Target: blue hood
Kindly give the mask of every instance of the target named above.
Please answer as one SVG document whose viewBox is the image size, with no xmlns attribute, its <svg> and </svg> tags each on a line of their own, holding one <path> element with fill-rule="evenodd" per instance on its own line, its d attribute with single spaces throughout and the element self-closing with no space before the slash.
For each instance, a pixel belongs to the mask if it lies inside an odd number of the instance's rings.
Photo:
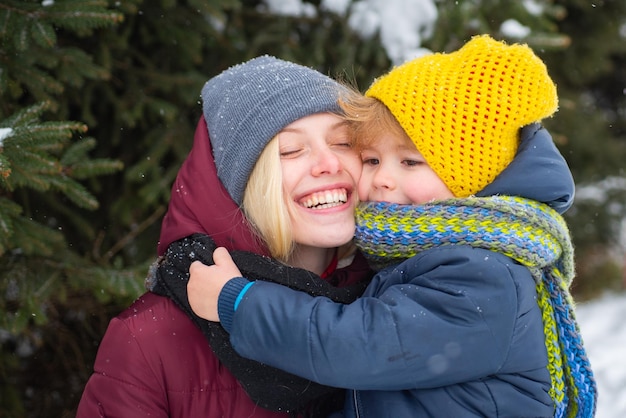
<svg viewBox="0 0 626 418">
<path fill-rule="evenodd" d="M 567 163 L 555 145 L 549 132 L 538 123 L 534 123 L 525 127 L 521 131 L 521 141 L 516 157 L 502 173 L 491 183 L 476 195 L 482 197 L 497 195 L 505 195 L 518 196 L 538 201 L 547 204 L 561 214 L 570 208 L 573 202 L 575 190 L 575 185 L 573 177 Z"/>
</svg>

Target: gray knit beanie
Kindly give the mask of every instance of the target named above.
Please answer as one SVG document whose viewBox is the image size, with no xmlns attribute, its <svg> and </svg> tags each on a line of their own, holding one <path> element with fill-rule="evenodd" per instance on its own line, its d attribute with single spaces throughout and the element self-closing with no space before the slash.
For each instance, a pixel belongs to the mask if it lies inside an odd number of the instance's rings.
<svg viewBox="0 0 626 418">
<path fill-rule="evenodd" d="M 337 102 L 342 86 L 330 78 L 310 68 L 269 56 L 261 56 L 228 69 L 208 81 L 204 86 L 201 93 L 204 117 L 207 124 L 218 176 L 234 201 L 241 206 L 245 188 L 252 170 L 265 146 L 273 138 L 287 125 L 303 117 L 322 112 L 340 113 L 340 109 Z"/>
</svg>

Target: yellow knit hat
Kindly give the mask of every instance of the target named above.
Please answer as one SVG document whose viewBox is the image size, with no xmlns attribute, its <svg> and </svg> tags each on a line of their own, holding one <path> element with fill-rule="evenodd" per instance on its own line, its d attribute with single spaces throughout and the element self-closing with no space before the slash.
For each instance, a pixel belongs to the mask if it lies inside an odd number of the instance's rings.
<svg viewBox="0 0 626 418">
<path fill-rule="evenodd" d="M 528 46 L 517 44 L 510 46 L 484 35 L 474 37 L 459 50 L 449 54 L 438 53 L 418 58 L 397 67 L 375 81 L 365 94 L 384 103 L 394 116 L 429 164 L 456 197 L 466 197 L 477 193 L 490 183 L 513 159 L 517 151 L 519 128 L 552 115 L 558 107 L 556 87 L 549 76 L 545 65 Z"/>
</svg>

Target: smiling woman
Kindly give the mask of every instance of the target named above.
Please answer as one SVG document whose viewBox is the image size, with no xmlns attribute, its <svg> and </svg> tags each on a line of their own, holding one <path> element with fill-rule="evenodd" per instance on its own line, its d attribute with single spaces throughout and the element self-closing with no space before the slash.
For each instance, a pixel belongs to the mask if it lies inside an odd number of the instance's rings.
<svg viewBox="0 0 626 418">
<path fill-rule="evenodd" d="M 355 185 L 360 175 L 361 167 L 360 159 L 354 150 L 344 120 L 336 114 L 319 113 L 304 117 L 286 126 L 266 147 L 250 177 L 249 183 L 244 194 L 243 208 L 247 218 L 266 241 L 272 255 L 290 265 L 301 267 L 319 274 L 325 270 L 335 255 L 334 248 L 351 241 L 354 231 L 354 211 L 356 203 Z"/>
<path fill-rule="evenodd" d="M 355 184 L 360 176 L 361 162 L 353 148 L 344 122 L 339 116 L 330 114 L 318 114 L 303 118 L 289 125 L 278 136 L 280 151 L 280 164 L 283 176 L 283 189 L 286 193 L 295 252 L 285 259 L 288 264 L 300 266 L 319 274 L 325 270 L 334 254 L 327 250 L 337 247 L 338 243 L 350 242 L 354 233 L 354 212 L 356 201 Z M 325 252 L 327 257 L 319 257 Z"/>
<path fill-rule="evenodd" d="M 235 354 L 223 329 L 194 315 L 187 302 L 188 266 L 196 259 L 212 265 L 212 254 L 216 244 L 230 250 L 247 277 L 270 280 L 346 303 L 361 294 L 372 274 L 363 257 L 355 253 L 352 241 L 355 227 L 356 186 L 361 170 L 360 160 L 352 145 L 337 101 L 345 88 L 317 71 L 265 55 L 236 66 L 207 81 L 202 91 L 203 113 L 196 132 L 194 144 L 173 185 L 169 209 L 163 221 L 158 250 L 160 257 L 148 277 L 149 291 L 111 322 L 99 349 L 94 372 L 83 393 L 77 416 L 226 417 L 284 417 L 291 415 L 326 416 L 340 405 L 345 391 L 316 384 Z"/>
</svg>

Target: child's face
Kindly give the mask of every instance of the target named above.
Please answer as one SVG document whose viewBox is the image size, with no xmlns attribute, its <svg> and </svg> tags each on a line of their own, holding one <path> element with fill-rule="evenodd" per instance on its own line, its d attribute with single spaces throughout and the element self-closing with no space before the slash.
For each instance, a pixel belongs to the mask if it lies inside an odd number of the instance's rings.
<svg viewBox="0 0 626 418">
<path fill-rule="evenodd" d="M 386 135 L 361 152 L 361 158 L 363 162 L 363 168 L 358 187 L 359 197 L 362 201 L 383 201 L 402 204 L 423 204 L 434 200 L 438 200 L 455 197 L 434 171 L 429 166 L 424 158 L 412 143 L 408 144 L 401 139 L 396 138 L 391 135 Z"/>
</svg>

